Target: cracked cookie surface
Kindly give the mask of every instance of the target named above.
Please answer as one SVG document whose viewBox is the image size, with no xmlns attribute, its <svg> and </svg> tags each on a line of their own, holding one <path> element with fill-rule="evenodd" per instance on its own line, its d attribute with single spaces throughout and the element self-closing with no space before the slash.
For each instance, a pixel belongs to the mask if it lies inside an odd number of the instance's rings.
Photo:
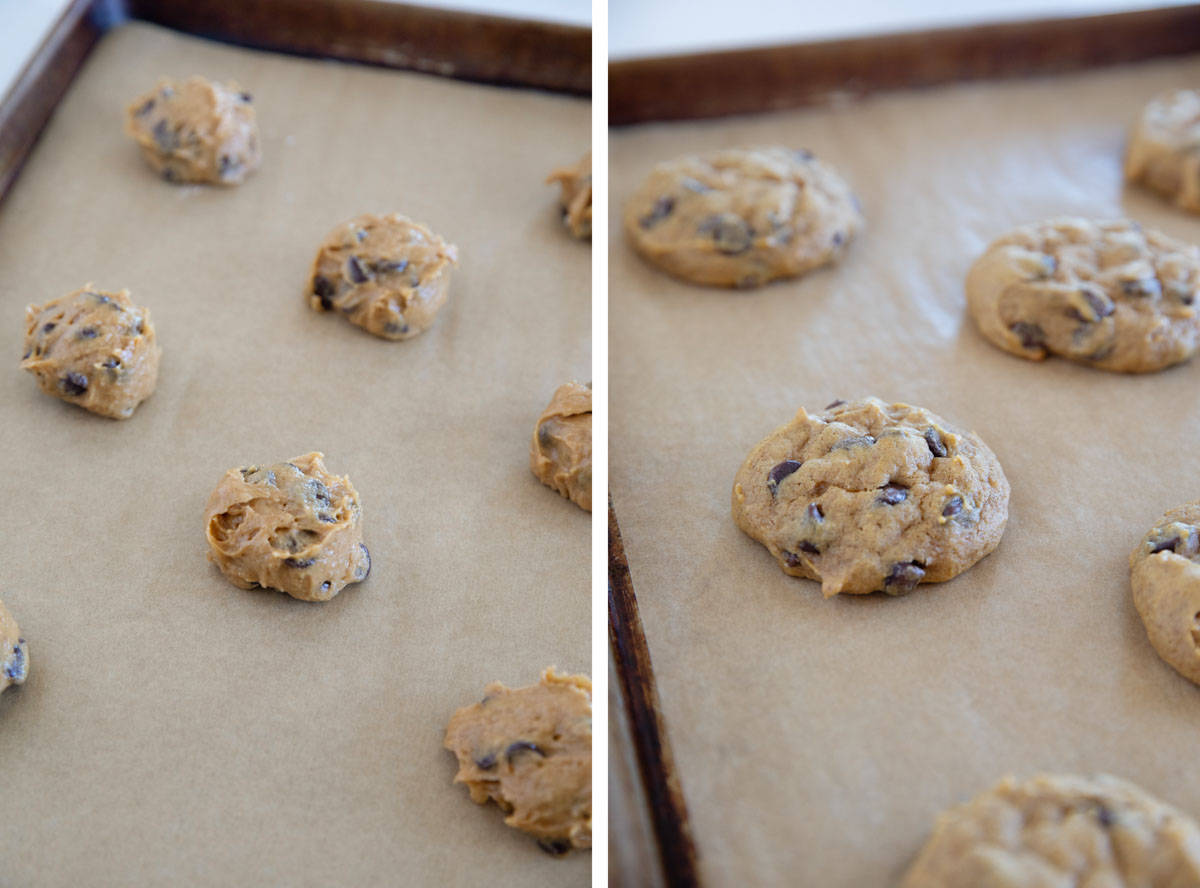
<svg viewBox="0 0 1200 888">
<path fill-rule="evenodd" d="M 902 881 L 901 888 L 1065 888 L 1069 886 L 1103 886 L 1109 888 L 1177 888 L 1200 885 L 1200 827 L 1190 818 L 1128 782 L 1104 774 L 1089 778 L 1066 775 L 1041 775 L 1025 780 L 1006 778 L 970 802 L 940 814 L 930 838 Z"/>
<path fill-rule="evenodd" d="M 458 710 L 447 726 L 444 745 L 458 757 L 459 769 L 453 781 L 467 784 L 472 800 L 482 805 L 492 799 L 508 814 L 504 822 L 537 838 L 543 849 L 555 854 L 591 846 L 591 682 L 585 675 L 562 675 L 548 667 L 538 684 L 513 690 L 497 682 L 486 687 L 484 701 Z"/>
<path fill-rule="evenodd" d="M 1156 371 L 1191 358 L 1200 343 L 1200 324 L 1196 305 L 1200 284 L 1200 249 L 1127 220 L 1097 221 L 1064 217 L 1018 228 L 992 243 L 971 268 L 965 284 L 969 311 L 983 336 L 1002 349 L 1035 361 L 1052 354 L 1106 370 L 1137 373 Z"/>
<path fill-rule="evenodd" d="M 127 290 L 111 293 L 97 290 L 90 285 L 40 306 L 27 306 L 22 368 L 34 374 L 43 392 L 109 418 L 126 419 L 155 390 L 161 354 L 148 310 L 133 303 Z"/>
<path fill-rule="evenodd" d="M 1200 500 L 1166 512 L 1130 555 L 1131 584 L 1134 604 L 1152 645 L 1161 658 L 1190 681 L 1200 684 Z"/>
<path fill-rule="evenodd" d="M 1200 91 L 1187 89 L 1168 92 L 1156 97 L 1145 108 L 1131 135 L 1125 159 L 1124 172 L 1127 181 L 1138 183 L 1172 201 L 1182 209 L 1200 214 Z"/>
<path fill-rule="evenodd" d="M 559 183 L 561 191 L 561 205 L 564 225 L 575 238 L 586 240 L 591 238 L 592 214 L 592 201 L 591 154 L 589 150 L 577 164 L 560 168 L 553 171 L 547 179 L 547 184 Z"/>
<path fill-rule="evenodd" d="M 4 603 L 0 600 L 0 693 L 13 684 L 23 684 L 28 674 L 29 660 L 26 640 L 22 637 L 17 623 Z"/>
<path fill-rule="evenodd" d="M 447 300 L 451 271 L 457 260 L 457 248 L 421 224 L 398 214 L 379 216 L 364 214 L 334 228 L 321 244 L 313 264 L 307 297 L 311 308 L 318 311 L 337 311 L 352 323 L 383 339 L 400 340 L 412 338 L 428 329 Z"/>
<path fill-rule="evenodd" d="M 587 511 L 591 511 L 592 446 L 592 393 L 590 384 L 582 385 L 576 382 L 568 382 L 557 389 L 545 410 L 536 422 L 530 447 L 530 464 L 532 473 L 542 482 Z"/>
<path fill-rule="evenodd" d="M 773 432 L 753 449 L 735 476 L 731 512 L 739 528 L 766 547 L 786 574 L 820 581 L 825 598 L 841 593 L 865 594 L 880 590 L 891 595 L 908 594 L 920 583 L 945 581 L 970 567 L 997 547 L 1007 519 L 1009 485 L 995 454 L 974 434 L 960 431 L 935 414 L 921 408 L 869 398 L 850 402 L 836 401 L 819 414 L 808 414 L 802 407 L 792 421 Z"/>
<path fill-rule="evenodd" d="M 328 474 L 320 452 L 313 452 L 286 462 L 229 469 L 209 498 L 205 516 L 210 559 L 234 585 L 244 589 L 260 587 L 281 591 L 304 601 L 325 601 L 337 595 L 346 585 L 367 579 L 372 562 L 362 538 L 360 497 L 348 478 Z"/>
<path fill-rule="evenodd" d="M 720 151 L 701 156 L 686 156 L 657 165 L 628 202 L 624 216 L 625 228 L 635 248 L 643 257 L 675 276 L 700 284 L 735 287 L 755 287 L 776 279 L 793 277 L 838 260 L 863 223 L 858 203 L 844 179 L 806 150 L 769 147 Z"/>
<path fill-rule="evenodd" d="M 178 183 L 209 183 L 231 185 L 240 184 L 261 162 L 261 151 L 252 97 L 234 82 L 224 85 L 196 76 L 179 83 L 163 79 L 154 90 L 136 99 L 127 109 L 126 132 L 136 140 L 150 166 L 167 181 Z"/>
</svg>

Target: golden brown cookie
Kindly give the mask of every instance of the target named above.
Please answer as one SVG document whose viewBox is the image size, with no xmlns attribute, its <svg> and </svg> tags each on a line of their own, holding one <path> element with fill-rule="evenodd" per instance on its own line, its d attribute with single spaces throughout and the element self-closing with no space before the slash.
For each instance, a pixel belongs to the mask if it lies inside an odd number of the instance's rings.
<svg viewBox="0 0 1200 888">
<path fill-rule="evenodd" d="M 20 631 L 17 623 L 2 601 L 0 601 L 0 693 L 11 685 L 21 684 L 25 681 L 28 673 L 29 660 L 26 640 L 20 636 Z"/>
<path fill-rule="evenodd" d="M 250 94 L 241 90 L 235 82 L 224 85 L 196 76 L 181 83 L 163 79 L 154 90 L 136 99 L 127 109 L 126 132 L 137 141 L 147 162 L 167 181 L 179 183 L 210 183 L 232 185 L 241 183 L 260 163 L 261 152 L 255 115 Z"/>
<path fill-rule="evenodd" d="M 1200 343 L 1200 321 L 1195 304 L 1200 287 L 1200 249 L 1127 220 L 1101 221 L 1064 217 L 1019 228 L 992 243 L 968 273 L 965 289 L 970 313 L 984 336 L 999 348 L 1035 361 L 1052 354 L 1106 370 L 1139 373 L 1159 370 L 1191 358 Z"/>
<path fill-rule="evenodd" d="M 552 488 L 587 511 L 591 512 L 592 463 L 591 459 L 592 429 L 591 386 L 569 381 L 557 389 L 549 404 L 536 423 L 530 447 L 530 464 L 533 474 L 544 484 Z"/>
<path fill-rule="evenodd" d="M 457 249 L 424 226 L 398 214 L 383 216 L 365 214 L 336 227 L 320 245 L 310 276 L 308 300 L 314 311 L 338 311 L 351 322 L 380 337 L 391 340 L 409 339 L 427 330 L 446 301 L 452 267 L 457 263 Z"/>
<path fill-rule="evenodd" d="M 560 168 L 551 173 L 547 180 L 547 184 L 558 182 L 561 188 L 561 204 L 564 224 L 573 236 L 580 239 L 591 239 L 592 211 L 591 152 L 589 150 L 577 164 Z"/>
<path fill-rule="evenodd" d="M 1024 781 L 1008 777 L 968 803 L 940 814 L 932 835 L 901 883 L 903 888 L 1139 888 L 1181 888 L 1200 885 L 1200 829 L 1192 819 L 1127 782 L 1104 774 L 1091 778 L 1064 775 L 1040 775 Z"/>
<path fill-rule="evenodd" d="M 839 259 L 863 223 L 858 203 L 844 179 L 805 150 L 767 147 L 724 150 L 701 156 L 687 156 L 657 165 L 627 203 L 624 219 L 626 231 L 639 254 L 672 274 L 695 283 L 734 287 L 754 287 L 779 278 L 795 277 Z"/>
<path fill-rule="evenodd" d="M 1124 166 L 1125 177 L 1128 181 L 1141 184 L 1175 203 L 1179 208 L 1200 214 L 1200 90 L 1182 89 L 1161 94 L 1149 103 L 1131 135 Z"/>
<path fill-rule="evenodd" d="M 365 580 L 371 568 L 370 554 L 362 541 L 361 512 L 358 494 L 348 478 L 327 473 L 321 452 L 313 452 L 283 463 L 265 466 L 255 465 L 229 470 L 209 498 L 205 516 L 210 559 L 234 585 L 244 589 L 262 587 L 278 590 L 304 601 L 325 601 L 337 595 L 345 586 Z"/>
<path fill-rule="evenodd" d="M 935 414 L 918 407 L 870 398 L 849 402 L 835 401 L 820 414 L 810 415 L 802 407 L 792 421 L 773 432 L 753 449 L 735 476 L 731 510 L 738 527 L 767 548 L 786 574 L 820 580 L 824 596 L 881 591 L 891 595 L 908 594 L 920 583 L 945 581 L 970 567 L 997 547 L 1006 523 L 1009 485 L 996 457 L 976 435 L 959 430 Z"/>
<path fill-rule="evenodd" d="M 498 682 L 488 685 L 482 702 L 459 709 L 448 723 L 444 745 L 458 757 L 459 769 L 454 780 L 468 786 L 472 800 L 483 805 L 491 798 L 508 814 L 504 822 L 537 838 L 543 849 L 559 855 L 573 848 L 591 848 L 591 683 L 585 675 L 560 675 L 551 667 L 544 671 L 539 684 L 512 690 Z"/>
<path fill-rule="evenodd" d="M 40 306 L 26 308 L 26 330 L 21 367 L 35 375 L 42 391 L 106 417 L 122 419 L 130 417 L 138 405 L 152 394 L 156 386 L 161 352 L 148 310 L 133 303 L 127 290 L 105 293 L 88 286 Z"/>
<path fill-rule="evenodd" d="M 1189 503 L 1165 513 L 1129 556 L 1134 605 L 1144 624 L 1150 642 L 1161 658 L 1186 678 L 1200 685 L 1200 501 Z"/>
</svg>

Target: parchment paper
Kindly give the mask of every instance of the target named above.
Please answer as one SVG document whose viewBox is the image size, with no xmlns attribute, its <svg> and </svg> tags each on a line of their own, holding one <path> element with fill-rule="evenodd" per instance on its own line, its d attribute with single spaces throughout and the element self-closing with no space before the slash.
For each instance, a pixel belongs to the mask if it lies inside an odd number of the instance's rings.
<svg viewBox="0 0 1200 888">
<path fill-rule="evenodd" d="M 654 163 L 683 153 L 750 144 L 805 145 L 840 169 L 862 197 L 868 226 L 839 267 L 749 293 L 707 289 L 676 282 L 640 261 L 613 220 L 611 273 L 611 485 L 667 723 L 708 885 L 877 886 L 894 883 L 920 847 L 937 812 L 976 794 L 1006 773 L 1111 771 L 1200 817 L 1200 771 L 1187 764 L 1200 736 L 1200 692 L 1154 655 L 1130 601 L 1127 555 L 1165 508 L 1200 496 L 1195 447 L 1200 435 L 1200 363 L 1142 377 L 1116 375 L 1052 359 L 1040 365 L 1003 353 L 983 340 L 964 313 L 963 279 L 988 242 L 1016 225 L 1062 213 L 1132 217 L 1181 238 L 1200 242 L 1200 222 L 1139 191 L 1123 191 L 1119 166 L 1126 130 L 1145 102 L 1160 90 L 1200 82 L 1200 58 L 1067 77 L 890 95 L 832 108 L 686 125 L 656 125 L 614 132 L 611 143 L 613 216 Z M 1000 458 L 1012 486 L 1009 525 L 998 550 L 963 576 L 900 599 L 846 596 L 822 601 L 817 583 L 784 576 L 764 548 L 739 532 L 728 514 L 733 475 L 751 448 L 797 410 L 870 394 L 921 405 L 979 433 Z"/>
<path fill-rule="evenodd" d="M 574 161 L 589 145 L 589 105 L 549 95 L 235 49 L 138 24 L 107 35 L 76 81 L 0 213 L 0 342 L 8 370 L 0 374 L 4 520 L 0 538 L 0 591 L 30 643 L 29 682 L 0 697 L 0 883 L 16 885 L 583 885 L 589 882 L 590 853 L 554 860 L 451 782 L 456 760 L 440 746 L 448 717 L 497 678 L 512 686 L 535 682 L 544 666 L 589 672 L 589 516 L 536 481 L 527 466 L 533 424 L 560 381 L 589 378 L 590 250 L 561 231 L 555 191 L 541 183 L 551 167 Z M 229 466 L 286 458 L 322 449 L 331 472 L 348 474 L 361 494 L 373 573 L 326 605 L 234 588 L 207 561 L 202 514 L 208 494 Z M 152 313 L 165 354 L 157 393 L 127 422 L 109 421 L 44 396 L 18 367 L 25 305 L 58 296 L 90 281 L 103 288 L 128 288 Z M 363 212 L 403 212 L 430 225 L 461 249 L 448 303 L 432 329 L 415 340 L 392 344 L 308 307 L 302 297 L 313 252 L 332 225 Z M 124 107 L 157 76 L 234 78 L 254 94 L 264 141 L 264 166 L 239 189 L 178 188 L 157 180 L 121 131 Z"/>
</svg>

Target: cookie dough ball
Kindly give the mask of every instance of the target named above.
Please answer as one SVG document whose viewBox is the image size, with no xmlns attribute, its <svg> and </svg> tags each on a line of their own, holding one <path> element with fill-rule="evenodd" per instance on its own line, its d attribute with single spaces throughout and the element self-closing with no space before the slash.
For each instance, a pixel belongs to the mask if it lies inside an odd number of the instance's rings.
<svg viewBox="0 0 1200 888">
<path fill-rule="evenodd" d="M 1200 91 L 1186 89 L 1169 92 L 1157 97 L 1149 103 L 1131 135 L 1126 157 L 1124 172 L 1127 181 L 1141 184 L 1177 204 L 1180 208 L 1200 214 Z"/>
<path fill-rule="evenodd" d="M 591 683 L 585 675 L 560 675 L 551 667 L 544 671 L 539 684 L 512 690 L 497 682 L 486 687 L 484 701 L 458 710 L 448 724 L 444 745 L 458 757 L 459 769 L 454 780 L 468 786 L 472 800 L 483 805 L 491 798 L 508 814 L 504 823 L 536 837 L 544 850 L 559 855 L 573 848 L 591 848 Z"/>
<path fill-rule="evenodd" d="M 544 484 L 552 488 L 585 510 L 591 512 L 591 484 L 592 478 L 591 441 L 592 429 L 591 386 L 569 381 L 557 389 L 549 404 L 536 423 L 530 447 L 530 464 L 533 474 Z"/>
<path fill-rule="evenodd" d="M 1200 500 L 1168 511 L 1130 554 L 1131 581 L 1134 605 L 1142 620 L 1152 645 L 1162 659 L 1190 681 L 1200 684 Z"/>
<path fill-rule="evenodd" d="M 29 662 L 26 640 L 21 637 L 18 625 L 2 601 L 0 601 L 0 693 L 11 685 L 22 684 L 27 677 Z"/>
<path fill-rule="evenodd" d="M 1069 886 L 1164 888 L 1200 885 L 1200 832 L 1195 821 L 1127 782 L 1105 775 L 1088 778 L 1065 775 L 1042 775 L 1024 781 L 1007 777 L 972 801 L 939 815 L 932 835 L 903 880 L 901 888 L 1063 888 Z"/>
<path fill-rule="evenodd" d="M 147 162 L 168 182 L 238 184 L 260 164 L 261 156 L 257 126 L 251 96 L 232 82 L 225 86 L 198 76 L 180 83 L 163 79 L 155 89 L 134 101 L 127 110 L 126 132 L 137 141 Z"/>
<path fill-rule="evenodd" d="M 304 601 L 324 601 L 335 597 L 345 586 L 366 580 L 372 563 L 362 538 L 359 496 L 348 478 L 331 475 L 326 470 L 321 452 L 313 452 L 286 462 L 263 466 L 254 465 L 229 470 L 209 498 L 205 515 L 210 558 L 233 584 L 244 589 L 260 587 L 278 590 Z"/>
<path fill-rule="evenodd" d="M 23 360 L 20 367 L 34 374 L 42 391 L 103 416 L 118 419 L 130 418 L 137 406 L 152 394 L 156 386 L 161 352 L 148 310 L 133 303 L 127 290 L 114 293 L 96 290 L 90 285 L 41 306 L 27 306 Z"/>
<path fill-rule="evenodd" d="M 1190 358 L 1197 349 L 1200 326 L 1195 305 L 1200 284 L 1200 249 L 1128 220 L 1096 221 L 1063 217 L 1017 229 L 994 242 L 970 270 L 965 284 L 969 310 L 983 335 L 999 348 L 1035 361 L 1052 354 L 1106 370 L 1139 373 L 1159 370 Z"/>
<path fill-rule="evenodd" d="M 308 298 L 310 306 L 317 311 L 339 311 L 351 322 L 380 337 L 391 340 L 407 340 L 429 329 L 446 300 L 452 268 L 457 263 L 457 248 L 418 223 L 396 213 L 382 217 L 364 214 L 333 229 L 320 246 L 310 276 Z"/>
<path fill-rule="evenodd" d="M 890 595 L 908 594 L 920 583 L 945 581 L 964 571 L 996 548 L 1005 527 L 1010 488 L 996 456 L 975 434 L 959 430 L 935 414 L 918 407 L 870 398 L 850 402 L 836 401 L 817 416 L 800 409 L 794 419 L 758 443 L 737 472 L 732 497 L 732 516 L 740 529 L 767 548 L 786 574 L 820 580 L 825 598 L 841 593 L 863 594 L 881 590 Z"/>
<path fill-rule="evenodd" d="M 772 147 L 721 151 L 703 156 L 687 156 L 656 166 L 625 207 L 625 227 L 638 253 L 675 276 L 697 283 L 733 287 L 754 287 L 779 278 L 795 277 L 838 259 L 863 223 L 857 200 L 844 180 L 807 151 Z"/>
<path fill-rule="evenodd" d="M 551 173 L 547 180 L 547 184 L 558 182 L 561 188 L 561 199 L 563 222 L 574 237 L 581 239 L 591 239 L 592 208 L 591 158 L 590 150 L 576 165 L 561 168 Z"/>
</svg>

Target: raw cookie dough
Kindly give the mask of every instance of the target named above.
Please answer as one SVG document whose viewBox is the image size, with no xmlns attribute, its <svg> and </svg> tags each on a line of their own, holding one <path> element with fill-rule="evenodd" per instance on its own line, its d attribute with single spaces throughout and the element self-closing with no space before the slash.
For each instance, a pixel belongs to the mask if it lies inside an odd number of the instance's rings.
<svg viewBox="0 0 1200 888">
<path fill-rule="evenodd" d="M 696 283 L 735 287 L 754 287 L 775 279 L 798 276 L 838 259 L 863 223 L 857 200 L 844 180 L 806 150 L 770 147 L 721 151 L 702 156 L 685 156 L 656 166 L 625 207 L 625 228 L 638 252 L 673 275 Z"/>
<path fill-rule="evenodd" d="M 1200 91 L 1184 89 L 1166 93 L 1157 97 L 1148 104 L 1132 133 L 1126 156 L 1124 169 L 1126 181 L 1139 183 L 1173 201 L 1181 208 L 1196 213 L 1200 213 Z"/>
<path fill-rule="evenodd" d="M 21 637 L 17 623 L 2 601 L 0 601 L 0 693 L 11 685 L 23 683 L 27 677 L 29 661 L 26 640 Z"/>
<path fill-rule="evenodd" d="M 317 311 L 339 310 L 349 321 L 380 337 L 391 340 L 409 339 L 429 329 L 447 298 L 451 270 L 457 261 L 457 248 L 418 223 L 396 213 L 382 217 L 365 214 L 336 227 L 320 245 L 310 276 L 308 298 L 310 306 Z"/>
<path fill-rule="evenodd" d="M 591 512 L 591 483 L 592 479 L 591 442 L 592 425 L 591 386 L 569 381 L 557 389 L 547 407 L 535 425 L 530 447 L 530 464 L 533 474 L 544 484 L 552 488 L 587 511 Z"/>
<path fill-rule="evenodd" d="M 533 835 L 544 850 L 557 854 L 591 845 L 591 683 L 585 675 L 559 675 L 552 667 L 545 670 L 539 684 L 512 690 L 497 682 L 486 687 L 484 701 L 458 710 L 448 724 L 444 745 L 458 757 L 459 770 L 453 781 L 467 784 L 472 800 L 483 805 L 491 798 L 508 814 L 504 823 Z"/>
<path fill-rule="evenodd" d="M 211 559 L 234 585 L 244 589 L 259 587 L 275 589 L 304 601 L 326 601 L 338 594 L 346 586 L 366 579 L 371 567 L 370 555 L 362 540 L 359 496 L 348 478 L 330 475 L 322 462 L 323 453 L 315 452 L 282 463 L 266 466 L 249 466 L 229 470 L 209 498 L 205 518 Z"/>
<path fill-rule="evenodd" d="M 902 881 L 902 888 L 1116 888 L 1181 888 L 1200 885 L 1200 830 L 1192 819 L 1127 782 L 1104 774 L 1089 778 L 1065 775 L 1043 775 L 1020 781 L 1009 776 L 975 799 L 940 815 L 932 835 Z"/>
<path fill-rule="evenodd" d="M 1131 581 L 1134 605 L 1142 619 L 1150 642 L 1161 658 L 1190 681 L 1200 684 L 1200 500 L 1171 510 L 1163 515 L 1130 555 Z"/>
<path fill-rule="evenodd" d="M 592 211 L 591 152 L 589 150 L 576 165 L 560 168 L 551 173 L 547 180 L 547 184 L 558 182 L 561 187 L 561 198 L 563 222 L 574 237 L 581 239 L 591 239 Z"/>
<path fill-rule="evenodd" d="M 1036 361 L 1052 354 L 1110 371 L 1151 372 L 1189 359 L 1197 349 L 1200 326 L 1195 305 L 1200 284 L 1200 249 L 1128 220 L 1100 221 L 1063 217 L 1019 228 L 992 243 L 966 276 L 966 293 L 970 313 L 984 336 L 1002 349 Z"/>
<path fill-rule="evenodd" d="M 238 184 L 259 165 L 261 158 L 257 126 L 251 96 L 232 82 L 225 86 L 195 75 L 181 83 L 163 79 L 155 89 L 134 101 L 127 110 L 126 132 L 137 141 L 147 162 L 168 182 Z"/>
<path fill-rule="evenodd" d="M 27 306 L 22 368 L 34 374 L 42 391 L 106 417 L 124 419 L 131 416 L 138 405 L 155 391 L 161 354 L 148 310 L 132 303 L 128 291 L 104 292 L 88 286 L 40 306 Z"/>
<path fill-rule="evenodd" d="M 960 431 L 936 415 L 921 408 L 869 398 L 850 402 L 836 401 L 816 416 L 801 408 L 793 420 L 772 433 L 752 450 L 736 475 L 732 498 L 733 519 L 746 534 L 766 546 L 786 574 L 820 580 L 825 598 L 841 593 L 861 594 L 881 590 L 891 595 L 904 595 L 923 582 L 943 582 L 970 567 L 997 547 L 1007 519 L 1009 485 L 996 457 L 976 435 Z"/>
</svg>

